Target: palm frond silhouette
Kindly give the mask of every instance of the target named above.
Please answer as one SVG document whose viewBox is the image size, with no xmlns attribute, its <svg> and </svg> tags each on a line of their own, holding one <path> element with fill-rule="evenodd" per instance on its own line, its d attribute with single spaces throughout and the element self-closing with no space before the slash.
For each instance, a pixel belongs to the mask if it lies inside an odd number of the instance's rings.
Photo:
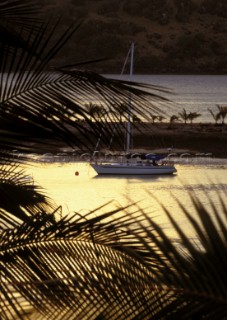
<svg viewBox="0 0 227 320">
<path fill-rule="evenodd" d="M 0 103 L 1 107 L 0 116 L 1 129 L 0 144 L 0 267 L 1 276 L 0 287 L 1 296 L 0 313 L 2 319 L 153 319 L 227 319 L 227 313 L 227 235 L 227 210 L 224 198 L 219 198 L 222 210 L 217 211 L 215 204 L 210 202 L 211 213 L 193 196 L 194 205 L 200 221 L 195 221 L 181 203 L 179 207 L 195 231 L 196 241 L 187 237 L 182 226 L 175 221 L 168 210 L 164 209 L 180 239 L 176 243 L 166 235 L 162 228 L 138 206 L 131 215 L 124 207 L 100 215 L 99 208 L 82 217 L 79 213 L 61 218 L 61 211 L 34 183 L 26 180 L 26 173 L 12 151 L 16 149 L 24 152 L 39 151 L 63 141 L 70 146 L 93 146 L 92 137 L 99 138 L 102 131 L 103 142 L 109 138 L 112 128 L 103 119 L 97 122 L 91 121 L 88 112 L 84 106 L 84 101 L 103 100 L 107 111 L 119 111 L 117 107 L 128 102 L 128 92 L 131 92 L 132 111 L 145 116 L 148 110 L 157 110 L 155 103 L 166 100 L 159 95 L 164 92 L 158 87 L 108 79 L 88 71 L 80 71 L 77 64 L 53 67 L 52 60 L 76 31 L 79 25 L 70 26 L 57 41 L 53 41 L 52 36 L 59 23 L 45 23 L 38 19 L 34 25 L 32 14 L 37 13 L 34 1 L 11 0 L 0 4 L 0 31 L 2 35 L 0 45 Z M 85 120 L 86 126 L 80 124 L 79 119 Z M 8 17 L 12 17 L 10 25 L 8 21 Z"/>
<path fill-rule="evenodd" d="M 80 24 L 70 26 L 58 40 L 53 40 L 54 33 L 59 24 L 59 20 L 54 24 L 50 22 L 41 24 L 27 32 L 23 37 L 23 44 L 1 42 L 1 54 L 0 67 L 1 77 L 0 96 L 1 110 L 0 121 L 2 130 L 1 148 L 13 148 L 17 147 L 27 151 L 31 149 L 28 142 L 39 142 L 42 138 L 42 144 L 49 144 L 60 140 L 71 146 L 77 146 L 86 145 L 89 149 L 89 141 L 93 148 L 95 144 L 88 137 L 98 135 L 104 122 L 90 122 L 88 113 L 84 106 L 84 100 L 105 102 L 106 109 L 114 109 L 118 105 L 128 101 L 128 91 L 132 93 L 132 112 L 136 111 L 143 112 L 146 118 L 146 111 L 150 108 L 156 108 L 153 102 L 165 100 L 158 94 L 161 89 L 136 83 L 132 84 L 126 81 L 119 81 L 107 79 L 92 72 L 79 70 L 68 66 L 55 67 L 51 64 L 53 59 L 79 28 Z M 105 130 L 102 139 L 107 140 L 112 129 L 105 121 Z M 85 141 L 81 141 L 72 129 L 78 129 Z M 84 119 L 88 126 L 81 126 L 77 119 Z M 147 90 L 153 89 L 153 93 Z"/>
<path fill-rule="evenodd" d="M 77 214 L 60 219 L 56 216 L 57 211 L 52 215 L 38 214 L 16 228 L 1 233 L 1 245 L 2 261 L 6 262 L 2 269 L 2 289 L 4 300 L 3 312 L 14 314 L 16 310 L 22 316 L 34 309 L 41 319 L 95 319 L 99 318 L 111 319 L 224 319 L 227 315 L 226 305 L 227 297 L 226 255 L 227 245 L 226 239 L 227 229 L 227 209 L 223 202 L 223 211 L 220 215 L 213 206 L 213 219 L 199 200 L 192 197 L 200 219 L 197 223 L 182 205 L 182 210 L 194 229 L 197 241 L 188 238 L 169 212 L 165 210 L 179 236 L 178 242 L 174 243 L 156 223 L 140 209 L 130 215 L 124 208 L 98 215 L 98 209 L 84 217 Z M 14 298 L 7 301 L 7 295 Z"/>
</svg>

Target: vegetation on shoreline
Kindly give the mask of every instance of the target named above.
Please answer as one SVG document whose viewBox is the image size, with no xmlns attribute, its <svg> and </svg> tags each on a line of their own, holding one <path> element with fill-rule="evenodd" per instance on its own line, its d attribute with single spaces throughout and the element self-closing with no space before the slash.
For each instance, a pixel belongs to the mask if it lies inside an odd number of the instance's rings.
<svg viewBox="0 0 227 320">
<path fill-rule="evenodd" d="M 217 112 L 211 111 L 211 123 L 203 123 L 198 121 L 200 114 L 196 112 L 189 112 L 184 109 L 177 114 L 172 115 L 168 118 L 157 112 L 149 113 L 145 123 L 137 116 L 131 117 L 133 132 L 132 138 L 133 144 L 132 148 L 135 150 L 141 149 L 150 152 L 158 152 L 165 153 L 169 149 L 178 154 L 185 150 L 193 155 L 198 154 L 212 154 L 214 157 L 227 158 L 227 149 L 222 147 L 227 144 L 227 126 L 225 120 L 227 114 L 227 110 L 226 106 L 221 106 L 217 105 Z M 126 124 L 128 114 L 126 107 L 125 112 L 117 110 L 115 112 L 118 116 L 118 124 L 119 128 L 118 132 L 111 136 L 112 145 L 100 143 L 99 150 L 103 150 L 118 151 L 122 150 L 124 143 L 122 140 L 124 134 L 120 128 L 120 124 Z M 101 104 L 90 103 L 85 105 L 91 118 L 95 121 L 105 121 L 107 113 L 105 107 Z M 111 131 L 114 132 L 114 125 Z M 65 147 L 61 143 L 61 148 Z M 86 126 L 85 121 L 82 125 Z"/>
</svg>

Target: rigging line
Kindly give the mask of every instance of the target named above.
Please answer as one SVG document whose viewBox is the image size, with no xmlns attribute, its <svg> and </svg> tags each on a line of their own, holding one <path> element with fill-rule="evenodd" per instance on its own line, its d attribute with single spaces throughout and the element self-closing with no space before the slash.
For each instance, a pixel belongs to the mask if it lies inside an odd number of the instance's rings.
<svg viewBox="0 0 227 320">
<path fill-rule="evenodd" d="M 125 68 L 127 63 L 132 50 L 132 46 L 131 45 L 129 49 L 123 65 L 122 70 L 120 74 L 120 78 L 121 80 L 123 73 L 124 75 Z M 112 144 L 115 132 L 115 128 L 114 128 L 110 141 L 109 146 L 108 148 L 110 149 Z M 131 65 L 130 67 L 130 75 L 131 73 Z"/>
<path fill-rule="evenodd" d="M 131 105 L 131 94 L 129 91 L 129 96 L 128 113 L 128 117 L 127 134 L 127 138 L 126 153 L 129 153 L 131 146 Z M 130 59 L 131 57 L 130 64 L 130 82 L 132 82 L 133 73 L 134 59 L 134 42 L 132 42 L 130 49 Z"/>
<path fill-rule="evenodd" d="M 131 47 L 130 47 L 127 55 L 125 61 L 120 75 L 122 76 L 124 72 L 126 64 L 128 60 L 129 56 L 131 52 Z"/>
</svg>

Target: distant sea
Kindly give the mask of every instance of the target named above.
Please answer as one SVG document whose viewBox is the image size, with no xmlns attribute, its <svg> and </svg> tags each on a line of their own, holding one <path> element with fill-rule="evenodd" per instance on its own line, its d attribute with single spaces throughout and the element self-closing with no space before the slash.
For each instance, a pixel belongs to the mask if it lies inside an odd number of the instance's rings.
<svg viewBox="0 0 227 320">
<path fill-rule="evenodd" d="M 215 123 L 208 109 L 212 109 L 215 114 L 218 110 L 216 104 L 227 106 L 227 75 L 133 75 L 133 81 L 145 83 L 164 87 L 170 90 L 174 94 L 165 94 L 165 96 L 175 103 L 171 108 L 165 105 L 162 106 L 162 110 L 167 113 L 167 117 L 182 111 L 184 108 L 189 112 L 196 112 L 201 114 L 201 116 L 197 118 L 195 122 Z M 119 76 L 121 75 L 104 75 L 107 77 L 116 79 L 129 80 L 129 76 L 127 75 Z"/>
</svg>

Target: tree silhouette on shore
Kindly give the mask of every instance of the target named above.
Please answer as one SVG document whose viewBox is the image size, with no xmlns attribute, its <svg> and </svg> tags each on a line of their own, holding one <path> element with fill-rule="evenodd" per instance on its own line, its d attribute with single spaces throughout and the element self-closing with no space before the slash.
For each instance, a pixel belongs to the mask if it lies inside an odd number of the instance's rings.
<svg viewBox="0 0 227 320">
<path fill-rule="evenodd" d="M 212 116 L 215 121 L 215 124 L 217 124 L 219 120 L 223 119 L 222 120 L 222 124 L 224 125 L 226 116 L 227 114 L 227 106 L 222 106 L 217 104 L 216 106 L 218 109 L 219 110 L 215 113 L 214 114 L 213 110 L 209 109 L 208 110 Z"/>
</svg>

